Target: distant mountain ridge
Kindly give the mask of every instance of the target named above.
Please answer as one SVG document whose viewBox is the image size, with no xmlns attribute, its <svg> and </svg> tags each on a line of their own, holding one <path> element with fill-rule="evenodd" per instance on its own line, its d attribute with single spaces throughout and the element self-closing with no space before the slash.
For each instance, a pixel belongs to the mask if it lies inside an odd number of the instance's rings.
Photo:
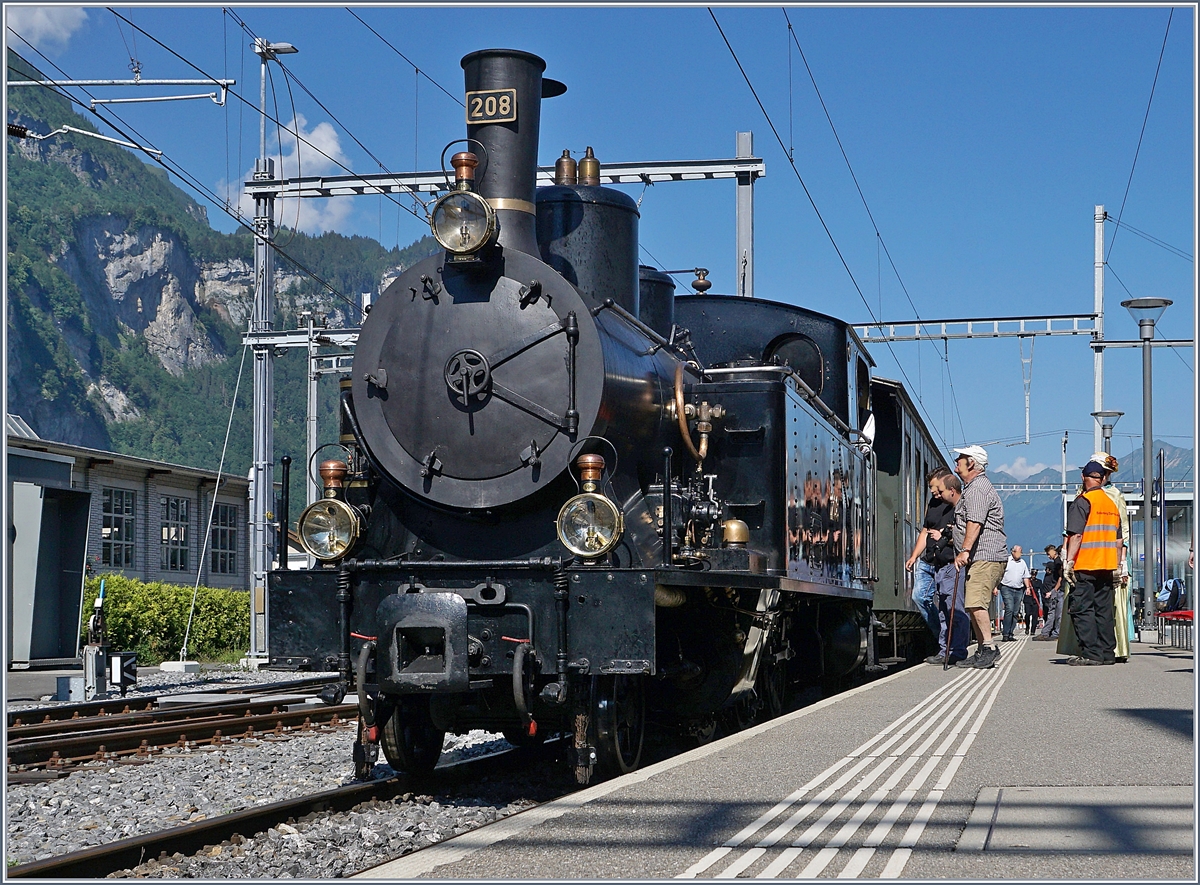
<svg viewBox="0 0 1200 885">
<path fill-rule="evenodd" d="M 1049 543 L 1060 543 L 1063 526 L 1063 507 L 1061 494 L 1062 476 L 1061 468 L 1050 467 L 1021 480 L 1001 471 L 988 471 L 988 477 L 995 484 L 1045 485 L 1051 487 L 1046 490 L 1016 491 L 998 491 L 1005 507 L 1005 529 L 1009 542 L 1039 552 Z M 1166 476 L 1168 480 L 1194 480 L 1194 450 L 1174 446 L 1163 441 L 1156 441 L 1152 449 L 1156 455 L 1160 448 L 1166 453 Z M 1140 446 L 1125 457 L 1118 456 L 1119 468 L 1114 480 L 1119 483 L 1140 482 L 1142 478 L 1142 450 Z M 1067 474 L 1068 488 L 1073 496 L 1080 486 L 1080 464 L 1068 463 Z"/>
<path fill-rule="evenodd" d="M 171 182 L 169 174 L 122 147 L 68 132 L 46 140 L 7 138 L 8 380 L 9 411 L 22 416 L 42 438 L 216 469 L 237 383 L 242 345 L 253 297 L 253 242 L 248 230 L 226 235 L 210 228 L 205 209 Z M 406 247 L 387 249 L 368 237 L 314 236 L 283 230 L 278 239 L 287 253 L 347 296 L 349 303 L 333 295 L 284 257 L 276 257 L 277 329 L 295 328 L 304 309 L 326 315 L 332 327 L 358 324 L 358 300 L 364 291 L 377 295 L 403 269 L 435 251 L 432 236 Z M 303 355 L 290 353 L 277 360 L 276 454 L 304 458 L 305 371 Z M 43 134 L 64 125 L 95 132 L 89 120 L 75 112 L 66 99 L 48 89 L 10 89 L 7 121 Z M 243 373 L 226 470 L 245 475 L 250 460 L 250 372 Z M 10 78 L 42 76 L 9 52 Z M 322 401 L 323 425 L 330 426 L 334 395 Z"/>
</svg>

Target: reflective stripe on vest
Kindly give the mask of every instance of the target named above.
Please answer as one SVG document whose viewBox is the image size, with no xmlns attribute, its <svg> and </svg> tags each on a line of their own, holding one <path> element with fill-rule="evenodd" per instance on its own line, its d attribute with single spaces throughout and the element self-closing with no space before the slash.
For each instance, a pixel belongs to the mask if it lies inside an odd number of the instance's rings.
<svg viewBox="0 0 1200 885">
<path fill-rule="evenodd" d="M 1086 492 L 1083 496 L 1089 501 L 1091 509 L 1074 565 L 1076 570 L 1112 570 L 1118 568 L 1118 556 L 1119 544 L 1117 533 L 1120 523 L 1119 512 L 1109 496 L 1101 489 Z"/>
</svg>

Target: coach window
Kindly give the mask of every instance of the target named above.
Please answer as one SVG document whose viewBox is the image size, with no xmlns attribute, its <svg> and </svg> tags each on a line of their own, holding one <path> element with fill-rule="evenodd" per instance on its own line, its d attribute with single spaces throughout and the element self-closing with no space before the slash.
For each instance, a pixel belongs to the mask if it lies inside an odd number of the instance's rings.
<svg viewBox="0 0 1200 885">
<path fill-rule="evenodd" d="M 134 567 L 136 491 L 114 488 L 102 488 L 102 506 L 101 561 L 103 565 L 115 568 L 129 568 Z"/>
<path fill-rule="evenodd" d="M 189 499 L 164 495 L 160 498 L 161 514 L 161 557 L 160 568 L 164 571 L 187 571 L 189 567 L 190 504 Z"/>
<path fill-rule="evenodd" d="M 214 509 L 211 539 L 211 571 L 216 574 L 237 574 L 238 528 L 236 505 L 224 504 L 217 504 Z"/>
</svg>

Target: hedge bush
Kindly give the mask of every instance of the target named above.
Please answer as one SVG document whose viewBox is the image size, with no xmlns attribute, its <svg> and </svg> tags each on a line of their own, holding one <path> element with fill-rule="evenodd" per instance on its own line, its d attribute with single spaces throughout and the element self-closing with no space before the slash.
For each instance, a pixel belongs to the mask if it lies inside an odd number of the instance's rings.
<svg viewBox="0 0 1200 885">
<path fill-rule="evenodd" d="M 116 574 L 102 574 L 86 579 L 81 633 L 86 641 L 87 624 L 100 591 L 101 579 L 105 582 L 104 610 L 108 643 L 113 650 L 137 651 L 139 664 L 154 665 L 168 659 L 178 659 L 183 643 L 193 596 L 193 587 L 157 582 L 146 582 Z M 211 660 L 229 657 L 230 653 L 244 653 L 249 644 L 249 596 L 248 592 L 200 586 L 196 598 L 196 607 L 188 640 L 188 658 Z"/>
</svg>

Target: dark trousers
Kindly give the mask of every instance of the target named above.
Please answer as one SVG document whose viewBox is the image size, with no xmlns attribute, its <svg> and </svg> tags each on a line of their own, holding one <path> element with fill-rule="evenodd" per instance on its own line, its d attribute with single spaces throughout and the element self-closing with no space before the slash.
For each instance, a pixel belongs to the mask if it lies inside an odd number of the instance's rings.
<svg viewBox="0 0 1200 885">
<path fill-rule="evenodd" d="M 1026 594 L 1023 598 L 1025 610 L 1025 618 L 1026 634 L 1031 636 L 1036 628 L 1038 620 L 1038 602 L 1035 596 Z"/>
<path fill-rule="evenodd" d="M 1115 658 L 1114 588 L 1112 574 L 1110 570 L 1088 571 L 1077 570 L 1075 574 L 1077 582 L 1069 594 L 1068 608 L 1083 657 L 1098 661 L 1114 662 Z"/>
<path fill-rule="evenodd" d="M 1058 590 L 1051 593 L 1046 602 L 1042 635 L 1051 638 L 1057 638 L 1059 633 L 1062 601 L 1062 591 Z"/>
<path fill-rule="evenodd" d="M 940 568 L 935 575 L 933 599 L 938 613 L 939 623 L 939 655 L 945 655 L 948 638 L 950 643 L 950 663 L 966 658 L 971 629 L 965 606 L 965 587 L 966 569 L 958 569 L 953 563 Z"/>
</svg>

